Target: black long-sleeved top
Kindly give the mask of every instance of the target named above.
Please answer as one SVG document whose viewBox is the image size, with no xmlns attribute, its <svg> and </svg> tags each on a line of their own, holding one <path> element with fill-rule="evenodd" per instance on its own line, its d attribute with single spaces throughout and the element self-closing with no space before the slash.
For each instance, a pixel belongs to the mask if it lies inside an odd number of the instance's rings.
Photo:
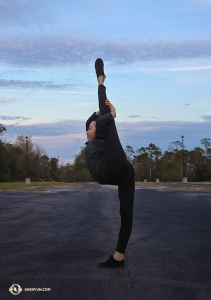
<svg viewBox="0 0 211 300">
<path fill-rule="evenodd" d="M 88 130 L 89 125 L 92 121 L 96 121 L 96 128 L 95 139 L 87 142 L 85 144 L 87 145 L 85 149 L 85 157 L 88 168 L 94 180 L 101 184 L 104 184 L 106 180 L 105 169 L 105 152 L 106 150 L 105 139 L 107 128 L 108 125 L 113 121 L 113 117 L 111 113 L 107 113 L 99 117 L 94 112 L 86 122 L 86 130 Z"/>
</svg>

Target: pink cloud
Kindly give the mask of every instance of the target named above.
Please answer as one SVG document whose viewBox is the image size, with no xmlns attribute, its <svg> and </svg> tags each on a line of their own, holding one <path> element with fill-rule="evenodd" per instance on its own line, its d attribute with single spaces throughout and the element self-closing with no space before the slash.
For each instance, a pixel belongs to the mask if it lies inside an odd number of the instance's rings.
<svg viewBox="0 0 211 300">
<path fill-rule="evenodd" d="M 137 61 L 160 60 L 169 60 L 201 58 L 211 58 L 211 39 L 197 40 L 190 40 L 177 42 L 158 40 L 143 40 L 131 42 L 129 44 L 111 40 L 109 41 L 101 41 L 97 42 L 90 40 L 68 37 L 64 38 L 58 37 L 41 36 L 35 40 L 26 39 L 23 41 L 12 39 L 7 40 L 4 38 L 0 38 L 0 50 L 1 62 L 3 62 L 11 65 L 34 66 L 54 66 L 71 65 L 88 63 L 94 60 L 97 56 L 102 57 L 107 61 L 119 64 L 126 64 Z"/>
</svg>

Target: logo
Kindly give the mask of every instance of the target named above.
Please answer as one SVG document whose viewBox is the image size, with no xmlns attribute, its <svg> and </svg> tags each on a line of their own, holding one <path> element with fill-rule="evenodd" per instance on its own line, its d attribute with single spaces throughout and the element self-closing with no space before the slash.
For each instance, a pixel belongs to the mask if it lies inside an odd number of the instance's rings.
<svg viewBox="0 0 211 300">
<path fill-rule="evenodd" d="M 13 284 L 9 289 L 9 292 L 10 290 L 11 294 L 16 295 L 20 294 L 22 290 L 21 286 L 17 284 Z"/>
</svg>

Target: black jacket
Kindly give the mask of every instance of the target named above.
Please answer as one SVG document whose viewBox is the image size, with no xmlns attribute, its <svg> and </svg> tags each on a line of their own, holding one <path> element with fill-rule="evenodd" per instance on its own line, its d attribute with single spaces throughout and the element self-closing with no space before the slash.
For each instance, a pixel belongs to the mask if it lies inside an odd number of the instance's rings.
<svg viewBox="0 0 211 300">
<path fill-rule="evenodd" d="M 106 164 L 105 157 L 106 148 L 105 145 L 105 139 L 107 128 L 108 125 L 113 121 L 113 117 L 111 113 L 107 113 L 99 117 L 94 113 L 93 113 L 86 123 L 86 130 L 88 130 L 89 125 L 92 121 L 96 121 L 96 128 L 95 139 L 91 141 L 86 142 L 85 144 L 87 145 L 85 149 L 85 157 L 88 168 L 94 180 L 101 184 L 105 184 L 106 180 L 105 169 Z"/>
<path fill-rule="evenodd" d="M 85 143 L 87 145 L 85 149 L 85 155 L 86 163 L 91 174 L 94 180 L 101 184 L 105 184 L 105 141 L 103 140 L 98 140 L 94 139 L 96 140 L 89 141 Z"/>
</svg>

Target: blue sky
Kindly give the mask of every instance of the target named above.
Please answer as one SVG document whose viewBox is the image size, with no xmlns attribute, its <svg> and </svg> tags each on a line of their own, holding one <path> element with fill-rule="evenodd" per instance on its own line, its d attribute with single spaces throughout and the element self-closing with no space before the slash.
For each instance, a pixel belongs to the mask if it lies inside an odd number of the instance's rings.
<svg viewBox="0 0 211 300">
<path fill-rule="evenodd" d="M 180 140 L 183 134 L 186 147 L 190 150 L 200 145 L 200 139 L 211 137 L 211 0 L 183 0 L 139 1 L 109 0 L 102 3 L 94 0 L 87 1 L 83 0 L 34 0 L 28 1 L 18 0 L 0 1 L 0 122 L 8 128 L 3 138 L 13 143 L 17 134 L 32 136 L 32 141 L 42 146 L 50 157 L 60 157 L 61 163 L 72 161 L 86 141 L 85 121 L 97 109 L 97 84 L 94 68 L 95 58 L 102 57 L 105 63 L 107 95 L 116 108 L 117 114 L 116 122 L 121 142 L 124 148 L 129 145 L 136 149 L 154 143 L 164 151 L 174 141 Z"/>
</svg>

